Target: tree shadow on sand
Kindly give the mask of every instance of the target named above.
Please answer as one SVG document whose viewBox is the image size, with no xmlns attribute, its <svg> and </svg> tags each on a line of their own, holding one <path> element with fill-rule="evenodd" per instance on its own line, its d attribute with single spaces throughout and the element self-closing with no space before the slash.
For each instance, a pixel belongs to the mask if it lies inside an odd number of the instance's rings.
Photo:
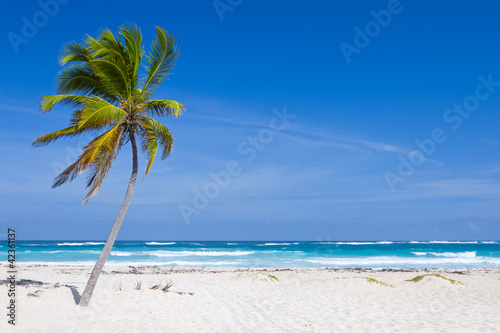
<svg viewBox="0 0 500 333">
<path fill-rule="evenodd" d="M 65 287 L 69 288 L 71 290 L 75 303 L 78 305 L 80 301 L 81 297 L 80 293 L 78 291 L 75 286 L 71 285 L 65 285 Z"/>
</svg>

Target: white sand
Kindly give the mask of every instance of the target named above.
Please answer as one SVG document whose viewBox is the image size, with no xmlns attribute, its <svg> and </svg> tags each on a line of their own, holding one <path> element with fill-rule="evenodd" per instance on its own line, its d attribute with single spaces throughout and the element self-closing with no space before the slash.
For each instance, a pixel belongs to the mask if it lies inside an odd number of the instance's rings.
<svg viewBox="0 0 500 333">
<path fill-rule="evenodd" d="M 0 332 L 237 332 L 500 332 L 500 270 L 467 270 L 459 274 L 452 270 L 394 272 L 345 270 L 298 269 L 288 270 L 271 269 L 203 268 L 186 268 L 154 267 L 138 268 L 137 273 L 129 267 L 106 266 L 100 278 L 89 308 L 76 306 L 74 296 L 83 291 L 92 268 L 84 266 L 19 266 L 18 278 L 44 282 L 42 286 L 17 286 L 17 324 L 15 328 L 7 324 L 8 287 L 0 285 L 0 302 L 3 313 L 1 317 Z M 457 285 L 437 277 L 426 277 L 417 283 L 405 281 L 420 274 L 437 273 L 465 284 Z M 175 283 L 168 292 L 149 288 L 161 281 L 164 286 L 169 279 Z M 371 283 L 362 277 L 371 277 L 394 287 Z M 141 291 L 133 289 L 137 281 L 142 283 Z M 6 275 L 7 267 L 3 265 L 1 271 L 2 276 Z M 38 292 L 38 297 L 28 297 L 29 293 Z M 276 282 L 269 274 L 280 280 Z M 53 287 L 57 282 L 62 286 Z"/>
</svg>

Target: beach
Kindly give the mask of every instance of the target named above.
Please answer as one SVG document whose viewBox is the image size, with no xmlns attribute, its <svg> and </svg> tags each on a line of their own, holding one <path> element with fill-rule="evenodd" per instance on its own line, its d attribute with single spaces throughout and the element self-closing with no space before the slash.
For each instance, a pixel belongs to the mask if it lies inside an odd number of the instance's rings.
<svg viewBox="0 0 500 333">
<path fill-rule="evenodd" d="M 402 269 L 379 269 L 257 268 L 106 266 L 100 278 L 89 306 L 85 308 L 76 305 L 92 269 L 92 265 L 18 265 L 16 279 L 22 282 L 16 286 L 16 326 L 9 325 L 5 314 L 0 326 L 2 332 L 452 332 L 500 332 L 500 269 L 430 269 L 424 270 Z M 8 285 L 0 285 L 0 304 L 9 304 Z M 7 274 L 8 266 L 2 265 L 3 276 Z"/>
</svg>

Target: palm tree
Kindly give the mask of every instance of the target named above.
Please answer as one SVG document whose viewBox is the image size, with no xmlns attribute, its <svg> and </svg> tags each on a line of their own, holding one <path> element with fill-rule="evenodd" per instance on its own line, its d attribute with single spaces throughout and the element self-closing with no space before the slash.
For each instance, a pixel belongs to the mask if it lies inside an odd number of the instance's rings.
<svg viewBox="0 0 500 333">
<path fill-rule="evenodd" d="M 103 267 L 110 253 L 131 200 L 138 172 L 138 162 L 136 137 L 140 139 L 140 145 L 148 160 L 144 176 L 148 173 L 159 149 L 163 160 L 171 153 L 174 141 L 171 133 L 166 126 L 150 117 L 153 116 L 179 116 L 185 108 L 182 104 L 171 100 L 151 99 L 154 90 L 170 72 L 178 55 L 175 36 L 160 27 L 156 27 L 156 35 L 146 56 L 142 42 L 142 34 L 137 26 L 128 25 L 119 28 L 119 34 L 123 39 L 124 43 L 108 29 L 104 29 L 97 38 L 87 37 L 81 43 L 71 42 L 64 46 L 60 60 L 64 68 L 59 72 L 56 85 L 58 94 L 41 97 L 41 112 L 46 113 L 59 103 L 69 105 L 73 110 L 69 127 L 41 136 L 34 141 L 33 146 L 42 146 L 59 139 L 91 133 L 97 135 L 83 150 L 77 161 L 64 170 L 55 180 L 53 188 L 60 186 L 72 180 L 82 172 L 90 171 L 87 186 L 89 191 L 83 202 L 83 206 L 97 194 L 120 148 L 130 141 L 133 155 L 132 172 L 125 198 L 103 249 L 94 267 L 86 287 L 79 302 L 80 306 L 87 306 Z M 145 65 L 140 66 L 145 56 Z"/>
</svg>

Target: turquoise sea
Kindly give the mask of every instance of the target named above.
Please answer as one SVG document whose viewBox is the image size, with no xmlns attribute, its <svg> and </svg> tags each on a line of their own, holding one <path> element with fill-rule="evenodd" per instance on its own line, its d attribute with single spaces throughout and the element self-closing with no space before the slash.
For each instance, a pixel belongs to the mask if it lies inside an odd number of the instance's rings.
<svg viewBox="0 0 500 333">
<path fill-rule="evenodd" d="M 194 242 L 170 241 L 117 241 L 106 265 L 161 266 L 255 267 L 310 268 L 314 267 L 343 268 L 445 268 L 500 268 L 500 241 L 411 241 L 407 242 L 389 241 L 359 242 L 306 242 L 292 241 L 267 242 L 263 241 L 251 242 L 208 242 L 204 241 Z M 101 241 L 17 241 L 16 261 L 20 264 L 94 264 L 105 243 Z M 0 245 L 0 251 L 5 253 L 5 262 L 7 257 L 7 244 L 4 240 Z"/>
</svg>

